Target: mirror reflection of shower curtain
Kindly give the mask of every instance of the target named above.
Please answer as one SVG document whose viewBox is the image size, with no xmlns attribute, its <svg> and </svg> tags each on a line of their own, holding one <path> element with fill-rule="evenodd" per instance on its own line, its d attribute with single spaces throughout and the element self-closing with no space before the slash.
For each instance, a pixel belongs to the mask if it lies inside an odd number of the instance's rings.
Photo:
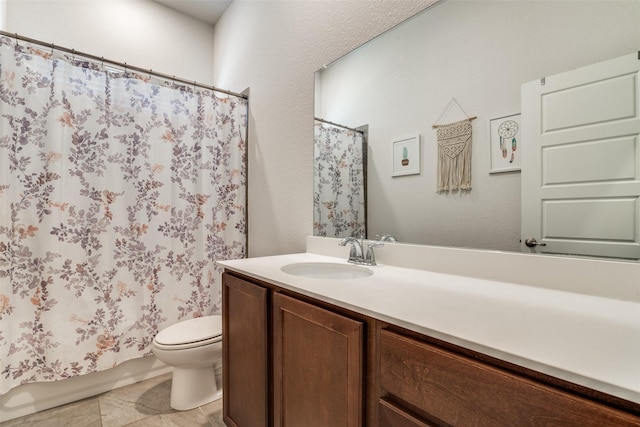
<svg viewBox="0 0 640 427">
<path fill-rule="evenodd" d="M 125 361 L 151 354 L 151 343 L 157 331 L 182 319 L 217 313 L 221 310 L 220 269 L 214 261 L 246 257 L 246 144 L 247 100 L 130 72 L 114 72 L 95 64 L 5 37 L 0 38 L 0 394 L 20 384 L 39 381 L 54 381 L 107 369 Z"/>
<path fill-rule="evenodd" d="M 366 142 L 363 133 L 317 121 L 315 121 L 314 144 L 314 235 L 326 237 L 366 236 Z"/>
</svg>

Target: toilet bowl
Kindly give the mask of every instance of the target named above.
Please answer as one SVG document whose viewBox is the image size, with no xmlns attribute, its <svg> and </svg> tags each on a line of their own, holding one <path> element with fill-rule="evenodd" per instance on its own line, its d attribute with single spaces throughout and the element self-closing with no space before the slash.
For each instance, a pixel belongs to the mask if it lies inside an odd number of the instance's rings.
<svg viewBox="0 0 640 427">
<path fill-rule="evenodd" d="M 222 320 L 220 315 L 212 315 L 181 321 L 162 330 L 155 337 L 152 346 L 153 353 L 162 362 L 173 367 L 173 372 L 171 392 L 171 407 L 177 410 L 187 410 L 200 406 L 218 399 L 222 396 L 221 380 L 222 360 Z"/>
</svg>

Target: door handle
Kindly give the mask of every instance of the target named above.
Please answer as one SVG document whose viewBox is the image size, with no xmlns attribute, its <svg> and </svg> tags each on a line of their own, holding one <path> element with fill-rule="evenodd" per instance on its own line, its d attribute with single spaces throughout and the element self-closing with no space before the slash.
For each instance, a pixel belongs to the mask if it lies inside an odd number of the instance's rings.
<svg viewBox="0 0 640 427">
<path fill-rule="evenodd" d="M 536 239 L 532 237 L 525 239 L 525 245 L 528 247 L 532 248 L 538 246 L 546 246 L 546 243 L 538 243 Z"/>
</svg>

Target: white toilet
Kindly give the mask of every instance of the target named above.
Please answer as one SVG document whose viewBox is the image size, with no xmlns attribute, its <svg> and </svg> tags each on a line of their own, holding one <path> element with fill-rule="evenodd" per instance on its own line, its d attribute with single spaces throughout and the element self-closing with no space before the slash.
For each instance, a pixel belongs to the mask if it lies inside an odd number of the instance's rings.
<svg viewBox="0 0 640 427">
<path fill-rule="evenodd" d="M 155 337 L 152 347 L 154 353 L 159 360 L 173 368 L 171 395 L 171 407 L 177 410 L 187 410 L 200 406 L 218 399 L 222 396 L 222 319 L 220 315 L 210 315 L 181 321 L 162 330 Z"/>
</svg>

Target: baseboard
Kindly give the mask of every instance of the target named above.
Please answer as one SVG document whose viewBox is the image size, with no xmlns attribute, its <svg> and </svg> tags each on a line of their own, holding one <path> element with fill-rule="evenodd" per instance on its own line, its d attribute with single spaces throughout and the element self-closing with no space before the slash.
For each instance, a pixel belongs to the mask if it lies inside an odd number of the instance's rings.
<svg viewBox="0 0 640 427">
<path fill-rule="evenodd" d="M 6 421 L 90 397 L 131 384 L 171 372 L 172 368 L 159 361 L 153 356 L 128 361 L 108 370 L 60 381 L 33 383 L 19 386 L 0 396 L 0 422 Z"/>
</svg>

